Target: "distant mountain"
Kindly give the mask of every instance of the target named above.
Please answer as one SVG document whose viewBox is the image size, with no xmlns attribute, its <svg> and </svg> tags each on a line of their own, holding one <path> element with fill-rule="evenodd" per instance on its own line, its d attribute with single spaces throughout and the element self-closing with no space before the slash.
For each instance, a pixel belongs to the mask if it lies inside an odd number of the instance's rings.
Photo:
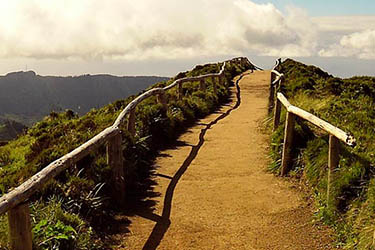
<svg viewBox="0 0 375 250">
<path fill-rule="evenodd" d="M 108 75 L 84 75 L 71 77 L 41 76 L 32 71 L 25 72 L 21 71 L 8 74 L 4 76 L 0 76 L 0 122 L 0 126 L 4 127 L 4 121 L 11 120 L 24 124 L 28 126 L 37 121 L 52 111 L 61 111 L 66 109 L 70 109 L 82 115 L 91 109 L 103 106 L 118 99 L 123 99 L 131 95 L 136 94 L 155 83 L 169 79 L 165 77 L 145 76 L 128 76 L 120 77 Z"/>
</svg>

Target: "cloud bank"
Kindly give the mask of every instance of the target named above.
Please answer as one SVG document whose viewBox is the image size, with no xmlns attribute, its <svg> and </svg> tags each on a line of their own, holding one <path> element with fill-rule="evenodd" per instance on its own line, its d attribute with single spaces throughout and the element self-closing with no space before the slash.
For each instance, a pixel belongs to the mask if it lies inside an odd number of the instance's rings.
<svg viewBox="0 0 375 250">
<path fill-rule="evenodd" d="M 0 58 L 64 59 L 75 58 L 90 60 L 117 59 L 128 60 L 167 59 L 191 58 L 210 55 L 233 55 L 250 54 L 280 56 L 309 56 L 315 53 L 317 36 L 316 27 L 303 10 L 289 7 L 287 15 L 283 14 L 271 4 L 259 4 L 246 0 L 193 0 L 184 2 L 172 0 L 105 0 L 62 0 L 8 0 L 0 2 Z"/>
<path fill-rule="evenodd" d="M 213 55 L 220 56 L 252 55 L 263 56 L 300 57 L 354 57 L 364 59 L 375 59 L 374 43 L 375 31 L 375 17 L 326 17 L 312 18 L 303 10 L 289 5 L 284 14 L 272 4 L 258 4 L 248 0 L 193 0 L 184 2 L 172 0 L 105 0 L 63 0 L 2 0 L 0 4 L 0 59 L 19 58 L 59 60 L 77 59 L 91 61 L 109 61 L 113 60 L 138 61 L 173 59 L 187 59 L 205 57 Z"/>
<path fill-rule="evenodd" d="M 341 38 L 339 43 L 331 45 L 328 49 L 323 49 L 319 51 L 319 55 L 325 57 L 356 57 L 360 59 L 375 59 L 375 29 L 371 30 L 367 30 L 360 32 L 356 32 L 349 35 L 345 35 Z"/>
</svg>

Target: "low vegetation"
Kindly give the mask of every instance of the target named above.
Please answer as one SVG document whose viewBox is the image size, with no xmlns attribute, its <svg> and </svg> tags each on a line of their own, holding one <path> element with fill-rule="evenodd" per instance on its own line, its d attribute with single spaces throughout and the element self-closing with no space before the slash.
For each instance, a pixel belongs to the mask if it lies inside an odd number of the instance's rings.
<svg viewBox="0 0 375 250">
<path fill-rule="evenodd" d="M 290 175 L 301 180 L 311 191 L 317 203 L 317 217 L 326 223 L 332 225 L 336 230 L 338 238 L 338 244 L 345 249 L 372 249 L 375 224 L 375 139 L 375 111 L 374 107 L 375 87 L 375 77 L 354 77 L 347 79 L 342 79 L 332 76 L 318 68 L 287 59 L 276 69 L 285 74 L 285 80 L 280 88 L 281 92 L 285 94 L 293 105 L 300 107 L 342 129 L 353 134 L 357 141 L 357 145 L 354 149 L 341 144 L 339 168 L 334 172 L 334 181 L 332 185 L 334 200 L 332 206 L 326 206 L 327 202 L 328 144 L 328 135 L 315 127 L 298 119 L 296 126 L 296 134 L 294 140 L 296 147 L 294 154 L 293 169 Z M 271 155 L 273 162 L 270 168 L 276 173 L 280 171 L 281 154 L 284 130 L 284 126 L 280 126 L 272 136 L 271 149 Z M 285 112 L 281 117 L 285 120 Z"/>
<path fill-rule="evenodd" d="M 41 190 L 33 196 L 31 208 L 33 232 L 33 243 L 35 249 L 108 249 L 114 244 L 105 233 L 111 230 L 110 225 L 114 215 L 118 212 L 109 198 L 111 193 L 109 186 L 110 170 L 105 158 L 105 148 L 103 145 L 97 153 L 88 156 L 50 182 Z M 157 103 L 156 97 L 150 98 L 137 106 L 136 115 L 136 136 L 132 137 L 123 127 L 124 140 L 122 144 L 128 180 L 133 180 L 127 182 L 127 197 L 129 206 L 137 202 L 146 202 L 152 192 L 152 180 L 151 175 L 153 171 L 152 162 L 158 151 L 172 141 L 185 129 L 197 119 L 203 117 L 218 108 L 218 106 L 226 101 L 229 95 L 229 89 L 223 85 L 219 85 L 215 95 L 209 78 L 208 89 L 204 92 L 199 89 L 199 82 L 187 83 L 183 85 L 184 96 L 182 100 L 178 100 L 175 87 L 167 93 L 168 103 L 168 109 L 164 110 L 161 104 Z M 41 121 L 37 123 L 24 134 L 0 148 L 0 196 L 5 194 L 53 161 L 72 150 L 112 124 L 119 114 L 134 97 L 134 95 L 124 100 L 119 100 L 100 109 L 93 109 L 82 117 L 70 110 L 60 113 L 52 113 Z M 158 83 L 151 87 L 160 87 L 169 85 L 175 79 L 187 76 L 196 76 L 208 73 L 215 73 L 219 71 L 222 64 L 209 64 L 201 66 L 196 66 L 193 70 L 181 73 L 171 80 Z M 0 219 L 0 249 L 7 249 L 8 229 L 6 216 L 2 215 Z M 229 81 L 235 76 L 246 69 L 234 63 L 227 63 L 226 80 Z"/>
</svg>

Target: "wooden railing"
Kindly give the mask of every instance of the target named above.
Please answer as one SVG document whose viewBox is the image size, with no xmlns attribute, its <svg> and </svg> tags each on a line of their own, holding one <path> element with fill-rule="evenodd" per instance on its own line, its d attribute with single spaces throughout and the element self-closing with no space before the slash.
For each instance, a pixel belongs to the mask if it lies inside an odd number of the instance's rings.
<svg viewBox="0 0 375 250">
<path fill-rule="evenodd" d="M 212 78 L 213 92 L 217 93 L 216 77 L 221 85 L 225 83 L 225 72 L 227 63 L 235 63 L 240 65 L 249 69 L 257 69 L 247 58 L 239 57 L 224 62 L 219 73 L 212 73 L 199 76 L 183 78 L 175 80 L 172 84 L 163 88 L 154 88 L 140 95 L 127 105 L 117 118 L 113 125 L 107 128 L 91 139 L 69 153 L 54 161 L 26 181 L 22 184 L 0 198 L 0 215 L 8 211 L 8 215 L 10 238 L 10 243 L 11 249 L 24 250 L 32 249 L 32 238 L 30 216 L 29 205 L 27 200 L 47 182 L 92 152 L 96 150 L 102 145 L 106 144 L 107 152 L 107 160 L 112 172 L 111 183 L 113 191 L 113 200 L 123 206 L 125 195 L 125 179 L 123 163 L 123 157 L 121 149 L 122 136 L 120 128 L 124 123 L 127 115 L 128 117 L 127 129 L 133 137 L 136 132 L 135 126 L 136 110 L 137 105 L 146 99 L 152 96 L 157 96 L 157 100 L 162 104 L 165 109 L 167 108 L 166 92 L 172 88 L 177 87 L 178 95 L 179 100 L 183 97 L 183 83 L 195 81 L 199 81 L 201 90 L 206 90 L 206 79 Z"/>
<path fill-rule="evenodd" d="M 298 117 L 303 119 L 320 128 L 329 133 L 328 171 L 327 194 L 327 204 L 330 205 L 332 174 L 339 165 L 339 141 L 340 141 L 353 148 L 356 144 L 355 138 L 349 133 L 347 133 L 329 123 L 306 111 L 298 107 L 292 105 L 282 93 L 278 92 L 275 97 L 273 127 L 274 132 L 278 128 L 280 121 L 281 107 L 284 106 L 286 110 L 284 140 L 282 152 L 281 175 L 284 176 L 288 173 L 291 163 L 292 157 L 293 139 L 295 118 Z M 274 69 L 279 65 L 277 63 L 271 74 L 275 74 L 277 76 L 275 80 L 271 80 L 270 91 L 274 96 L 284 76 Z"/>
<path fill-rule="evenodd" d="M 270 93 L 269 98 L 269 113 L 271 112 L 274 107 L 275 99 L 275 93 L 277 93 L 278 89 L 282 82 L 284 77 L 284 75 L 279 73 L 276 69 L 281 62 L 281 59 L 278 59 L 276 62 L 275 66 L 272 68 L 271 73 Z"/>
</svg>

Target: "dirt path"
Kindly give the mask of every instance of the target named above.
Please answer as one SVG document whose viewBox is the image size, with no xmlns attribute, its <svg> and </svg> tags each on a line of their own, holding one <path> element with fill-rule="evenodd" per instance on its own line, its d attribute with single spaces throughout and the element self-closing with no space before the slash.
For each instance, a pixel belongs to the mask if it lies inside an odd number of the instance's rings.
<svg viewBox="0 0 375 250">
<path fill-rule="evenodd" d="M 140 211 L 131 219 L 130 232 L 124 239 L 122 249 L 275 249 L 333 249 L 326 229 L 319 229 L 311 224 L 311 212 L 298 192 L 291 188 L 291 184 L 266 172 L 267 164 L 267 136 L 260 131 L 259 124 L 266 117 L 267 107 L 268 87 L 270 71 L 257 71 L 243 77 L 240 81 L 240 105 L 236 104 L 235 88 L 233 92 L 232 103 L 206 118 L 179 138 L 180 142 L 177 148 L 164 151 L 157 160 L 156 191 L 162 195 L 156 198 L 157 203 L 152 214 Z"/>
</svg>

